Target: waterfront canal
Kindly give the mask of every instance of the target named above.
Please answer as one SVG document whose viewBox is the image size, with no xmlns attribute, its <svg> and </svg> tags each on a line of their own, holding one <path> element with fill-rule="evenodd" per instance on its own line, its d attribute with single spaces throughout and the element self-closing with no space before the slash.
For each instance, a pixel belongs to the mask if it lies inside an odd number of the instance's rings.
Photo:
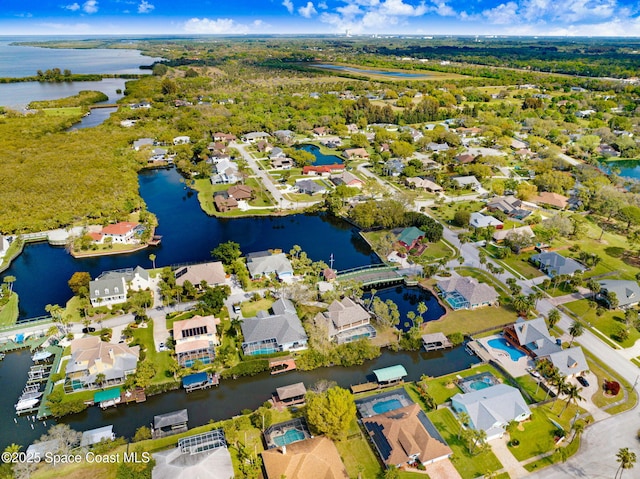
<svg viewBox="0 0 640 479">
<path fill-rule="evenodd" d="M 189 411 L 189 428 L 205 424 L 211 419 L 218 420 L 228 418 L 238 414 L 244 409 L 255 409 L 271 397 L 277 387 L 302 381 L 309 388 L 322 379 L 334 380 L 341 386 L 347 388 L 352 385 L 366 382 L 373 370 L 401 363 L 408 372 L 407 381 L 418 380 L 422 374 L 437 376 L 464 369 L 477 362 L 477 357 L 468 355 L 463 346 L 443 352 L 392 352 L 384 349 L 382 356 L 361 366 L 322 368 L 306 372 L 299 371 L 273 376 L 266 372 L 257 376 L 230 380 L 222 380 L 219 387 L 187 394 L 182 389 L 150 397 L 143 403 L 126 405 L 104 410 L 94 406 L 79 414 L 65 417 L 61 421 L 80 431 L 112 424 L 116 435 L 131 438 L 138 427 L 151 424 L 155 415 L 185 408 Z M 50 420 L 45 423 L 39 421 L 33 422 L 22 416 L 14 423 L 14 405 L 26 381 L 28 368 L 32 363 L 28 352 L 9 353 L 0 364 L 0 378 L 5 386 L 5 391 L 0 397 L 0 445 L 2 449 L 13 442 L 26 446 L 43 434 L 54 422 Z"/>
</svg>

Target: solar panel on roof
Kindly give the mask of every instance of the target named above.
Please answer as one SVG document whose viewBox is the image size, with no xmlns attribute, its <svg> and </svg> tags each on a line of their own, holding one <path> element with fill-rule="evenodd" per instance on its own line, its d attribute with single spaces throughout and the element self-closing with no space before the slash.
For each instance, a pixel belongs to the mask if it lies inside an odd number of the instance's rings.
<svg viewBox="0 0 640 479">
<path fill-rule="evenodd" d="M 377 423 L 373 422 L 367 422 L 366 425 L 367 430 L 374 434 L 371 437 L 377 448 L 383 460 L 387 460 L 391 456 L 392 447 L 384 434 L 384 430 L 383 426 Z"/>
</svg>

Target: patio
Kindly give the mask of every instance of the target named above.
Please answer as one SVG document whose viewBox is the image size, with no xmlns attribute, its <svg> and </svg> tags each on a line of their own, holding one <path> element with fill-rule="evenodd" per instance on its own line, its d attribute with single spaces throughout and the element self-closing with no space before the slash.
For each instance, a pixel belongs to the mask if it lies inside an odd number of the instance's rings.
<svg viewBox="0 0 640 479">
<path fill-rule="evenodd" d="M 500 335 L 494 335 L 478 339 L 476 342 L 480 344 L 484 350 L 512 376 L 517 377 L 523 376 L 528 374 L 527 368 L 535 367 L 534 361 L 530 358 L 522 353 L 518 354 L 510 350 L 515 349 L 502 343 L 506 340 Z"/>
</svg>

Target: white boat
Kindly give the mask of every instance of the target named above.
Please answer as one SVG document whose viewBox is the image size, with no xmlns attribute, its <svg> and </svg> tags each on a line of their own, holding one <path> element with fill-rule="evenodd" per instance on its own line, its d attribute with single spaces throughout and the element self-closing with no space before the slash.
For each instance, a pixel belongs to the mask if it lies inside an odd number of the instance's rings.
<svg viewBox="0 0 640 479">
<path fill-rule="evenodd" d="M 39 391 L 27 391 L 29 392 L 25 392 L 20 396 L 19 401 L 24 401 L 30 399 L 35 399 L 40 398 L 43 394 L 43 392 Z"/>
<path fill-rule="evenodd" d="M 4 359 L 5 357 L 5 353 L 0 353 L 0 361 Z"/>
<path fill-rule="evenodd" d="M 40 401 L 40 399 L 38 398 L 32 398 L 28 399 L 24 399 L 19 401 L 18 402 L 15 406 L 16 412 L 19 412 L 31 409 L 35 407 Z"/>
<path fill-rule="evenodd" d="M 32 361 L 36 362 L 45 360 L 51 357 L 52 353 L 48 351 L 44 350 L 43 351 L 39 351 L 35 353 L 32 357 Z"/>
</svg>

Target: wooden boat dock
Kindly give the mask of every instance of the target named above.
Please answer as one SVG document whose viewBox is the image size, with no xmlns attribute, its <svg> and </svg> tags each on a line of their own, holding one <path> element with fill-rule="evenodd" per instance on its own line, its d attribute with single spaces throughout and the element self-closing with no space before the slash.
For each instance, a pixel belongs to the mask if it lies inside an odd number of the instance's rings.
<svg viewBox="0 0 640 479">
<path fill-rule="evenodd" d="M 297 369 L 295 359 L 289 356 L 284 357 L 274 358 L 269 359 L 269 367 L 272 375 L 274 375 L 290 371 Z"/>
</svg>

